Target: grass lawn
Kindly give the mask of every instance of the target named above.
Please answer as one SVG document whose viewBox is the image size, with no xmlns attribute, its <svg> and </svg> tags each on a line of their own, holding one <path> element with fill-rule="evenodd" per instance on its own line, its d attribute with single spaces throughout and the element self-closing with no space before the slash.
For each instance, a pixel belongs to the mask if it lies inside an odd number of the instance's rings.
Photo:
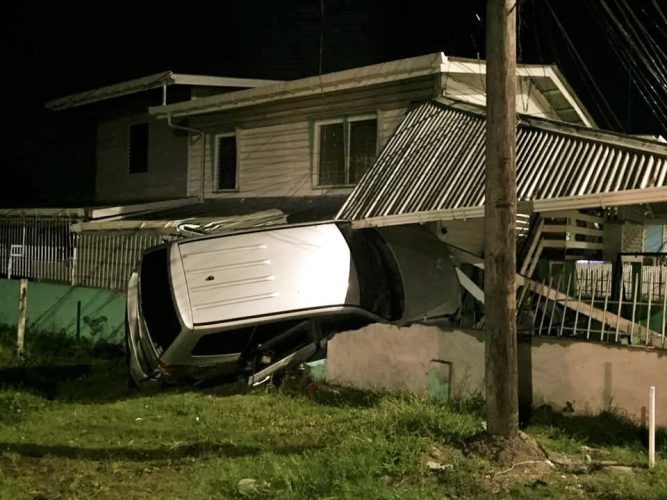
<svg viewBox="0 0 667 500">
<path fill-rule="evenodd" d="M 265 387 L 243 395 L 229 395 L 225 388 L 194 391 L 174 390 L 152 395 L 141 395 L 128 391 L 122 355 L 107 352 L 91 355 L 90 347 L 68 342 L 29 350 L 24 361 L 12 356 L 8 341 L 0 344 L 0 499 L 111 498 L 394 498 L 407 499 L 497 496 L 523 498 L 667 498 L 667 445 L 664 434 L 659 436 L 657 468 L 646 470 L 645 433 L 617 416 L 563 417 L 544 410 L 536 412 L 525 431 L 552 453 L 555 462 L 536 461 L 501 466 L 467 451 L 469 438 L 483 431 L 483 409 L 479 403 L 445 405 L 413 397 L 364 392 L 321 385 L 314 390 L 297 381 L 280 390 Z"/>
</svg>

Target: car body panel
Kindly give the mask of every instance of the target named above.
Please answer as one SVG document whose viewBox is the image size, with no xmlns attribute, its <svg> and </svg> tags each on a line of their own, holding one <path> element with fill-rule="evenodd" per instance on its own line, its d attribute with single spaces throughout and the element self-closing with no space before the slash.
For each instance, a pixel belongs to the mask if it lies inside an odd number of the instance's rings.
<svg viewBox="0 0 667 500">
<path fill-rule="evenodd" d="M 159 358 L 149 336 L 139 309 L 140 294 L 139 294 L 138 274 L 135 270 L 132 274 L 128 283 L 128 289 L 126 307 L 126 344 L 130 374 L 131 378 L 138 384 L 155 378 L 159 372 Z"/>
<path fill-rule="evenodd" d="M 151 290 L 150 286 L 142 287 L 142 258 L 128 285 L 127 314 L 127 339 L 131 377 L 139 384 L 156 382 L 198 382 L 246 372 L 250 385 L 293 363 L 308 361 L 311 356 L 321 355 L 328 339 L 333 333 L 373 322 L 407 323 L 456 313 L 461 303 L 457 277 L 444 245 L 431 233 L 419 226 L 353 230 L 347 222 L 329 222 L 267 228 L 173 242 L 145 251 L 166 251 L 164 275 L 155 282 L 155 266 L 145 265 L 150 279 L 143 284 L 167 283 L 171 290 L 162 300 L 170 300 L 177 317 L 180 331 L 173 339 L 157 347 L 145 325 L 156 325 L 163 311 L 152 302 L 152 321 L 146 321 L 142 303 L 146 300 L 162 296 L 162 286 L 153 285 L 155 296 L 141 298 L 142 290 Z M 203 353 L 197 346 L 205 337 L 207 341 L 222 342 L 224 349 L 213 352 L 206 348 Z"/>
<path fill-rule="evenodd" d="M 398 323 L 407 323 L 454 315 L 459 311 L 461 304 L 457 273 L 444 244 L 428 231 L 418 226 L 395 226 L 380 228 L 378 232 L 387 244 L 397 263 L 405 295 L 403 316 Z"/>
<path fill-rule="evenodd" d="M 184 317 L 188 317 L 187 304 L 181 286 L 186 285 L 193 326 L 220 323 L 246 317 L 257 317 L 299 310 L 344 305 L 356 299 L 349 282 L 352 277 L 350 251 L 338 228 L 333 224 L 301 227 L 288 227 L 280 229 L 183 242 L 178 245 L 182 264 L 172 259 L 172 276 L 185 275 L 184 282 L 174 283 L 174 296 L 180 297 L 178 307 Z"/>
</svg>

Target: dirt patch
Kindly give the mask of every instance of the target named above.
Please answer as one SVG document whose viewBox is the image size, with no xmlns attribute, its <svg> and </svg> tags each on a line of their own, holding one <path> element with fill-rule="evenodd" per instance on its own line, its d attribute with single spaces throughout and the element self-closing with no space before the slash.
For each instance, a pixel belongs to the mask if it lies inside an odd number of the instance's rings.
<svg viewBox="0 0 667 500">
<path fill-rule="evenodd" d="M 494 464 L 493 468 L 484 477 L 487 490 L 493 492 L 507 491 L 519 484 L 536 487 L 550 483 L 558 473 L 556 465 L 549 459 L 548 453 L 536 440 L 521 431 L 516 438 L 511 439 L 485 434 L 477 436 L 465 443 L 467 454 L 473 454 Z"/>
<path fill-rule="evenodd" d="M 512 439 L 484 434 L 475 437 L 466 443 L 466 451 L 477 455 L 485 459 L 504 467 L 510 467 L 519 463 L 540 462 L 544 462 L 548 460 L 548 454 L 536 440 L 520 431 L 518 436 Z"/>
</svg>

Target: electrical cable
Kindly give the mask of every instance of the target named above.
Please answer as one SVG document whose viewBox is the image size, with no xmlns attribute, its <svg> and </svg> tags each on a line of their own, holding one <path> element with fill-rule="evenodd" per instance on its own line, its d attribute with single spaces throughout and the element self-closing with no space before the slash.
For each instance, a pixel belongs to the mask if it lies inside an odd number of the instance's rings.
<svg viewBox="0 0 667 500">
<path fill-rule="evenodd" d="M 568 46 L 591 83 L 603 102 L 609 113 L 619 130 L 623 130 L 621 123 L 590 72 L 563 26 L 549 2 L 547 0 L 546 4 L 553 18 L 567 43 Z M 606 116 L 605 119 L 609 126 L 611 123 Z M 598 106 L 601 112 L 603 110 Z"/>
<path fill-rule="evenodd" d="M 660 8 L 658 2 L 657 4 L 657 0 L 652 0 L 652 2 L 655 8 L 662 20 L 663 24 L 663 29 L 665 25 L 666 27 L 667 25 L 667 19 Z"/>
<path fill-rule="evenodd" d="M 626 45 L 620 35 L 614 28 L 605 15 L 599 11 L 597 6 L 590 4 L 594 11 L 595 18 L 598 19 L 611 45 L 624 68 L 631 74 L 631 78 L 641 96 L 648 105 L 662 127 L 667 131 L 667 116 L 665 103 L 660 94 L 655 88 L 651 82 L 651 78 L 647 78 L 639 64 L 633 56 L 630 43 Z"/>
<path fill-rule="evenodd" d="M 660 123 L 661 126 L 667 128 L 667 114 L 663 111 L 666 106 L 651 84 L 641 73 L 639 65 L 634 60 L 629 50 L 622 47 L 622 40 L 619 39 L 617 34 L 610 30 L 608 34 L 610 41 L 615 48 L 618 56 L 622 64 L 631 76 L 631 80 L 635 85 L 644 101 L 647 103 Z M 637 77 L 638 73 L 641 77 Z"/>
<path fill-rule="evenodd" d="M 620 0 L 617 4 L 622 5 L 642 31 L 636 31 L 632 24 L 632 22 L 624 12 L 622 8 L 619 9 L 625 20 L 627 25 L 631 29 L 633 34 L 639 41 L 647 54 L 655 54 L 652 62 L 656 65 L 657 69 L 660 73 L 663 80 L 663 86 L 665 86 L 664 81 L 667 81 L 667 67 L 661 59 L 667 59 L 667 57 L 660 46 L 646 29 L 643 29 L 642 23 L 634 12 L 630 7 L 626 0 Z M 646 42 L 649 46 L 647 48 L 641 40 L 642 33 L 645 38 Z"/>
<path fill-rule="evenodd" d="M 618 29 L 633 50 L 636 56 L 642 61 L 653 78 L 657 82 L 667 91 L 667 83 L 661 81 L 661 79 L 659 75 L 654 72 L 654 67 L 647 58 L 643 50 L 640 50 L 628 32 L 624 29 L 623 25 L 614 14 L 605 2 L 601 2 L 601 4 L 609 16 L 616 25 Z"/>
</svg>

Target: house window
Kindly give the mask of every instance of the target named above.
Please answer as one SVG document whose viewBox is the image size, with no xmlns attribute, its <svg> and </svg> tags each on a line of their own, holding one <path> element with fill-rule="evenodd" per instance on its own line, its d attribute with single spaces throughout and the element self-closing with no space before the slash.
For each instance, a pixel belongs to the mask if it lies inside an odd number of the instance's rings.
<svg viewBox="0 0 667 500">
<path fill-rule="evenodd" d="M 377 150 L 377 121 L 375 117 L 360 117 L 341 120 L 336 120 L 321 122 L 316 125 L 315 172 L 315 185 L 320 186 L 338 186 L 353 185 L 357 183 L 376 158 Z"/>
<path fill-rule="evenodd" d="M 217 181 L 216 185 L 218 190 L 233 190 L 237 188 L 237 158 L 236 135 L 216 136 L 216 163 Z"/>
<path fill-rule="evenodd" d="M 148 124 L 145 123 L 131 125 L 129 128 L 128 154 L 129 158 L 129 173 L 140 173 L 147 172 L 148 168 Z"/>
</svg>

